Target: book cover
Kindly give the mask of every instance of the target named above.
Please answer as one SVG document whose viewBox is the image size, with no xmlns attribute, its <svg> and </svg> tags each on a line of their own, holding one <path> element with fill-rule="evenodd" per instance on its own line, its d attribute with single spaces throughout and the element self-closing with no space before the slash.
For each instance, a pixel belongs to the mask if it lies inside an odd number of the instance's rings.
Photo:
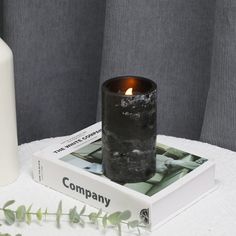
<svg viewBox="0 0 236 236">
<path fill-rule="evenodd" d="M 156 147 L 156 174 L 150 179 L 144 182 L 119 184 L 111 181 L 103 175 L 102 158 L 101 121 L 67 138 L 61 142 L 36 153 L 33 162 L 33 171 L 35 180 L 56 190 L 62 192 L 97 208 L 101 208 L 105 211 L 110 212 L 129 209 L 132 213 L 134 219 L 141 218 L 152 229 L 164 222 L 191 204 L 209 191 L 214 188 L 214 164 L 205 158 L 161 144 L 157 142 Z"/>
</svg>

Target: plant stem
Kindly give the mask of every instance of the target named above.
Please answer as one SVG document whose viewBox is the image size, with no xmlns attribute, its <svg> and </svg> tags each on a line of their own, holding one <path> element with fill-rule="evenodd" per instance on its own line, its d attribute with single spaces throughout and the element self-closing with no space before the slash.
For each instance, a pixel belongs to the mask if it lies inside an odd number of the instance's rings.
<svg viewBox="0 0 236 236">
<path fill-rule="evenodd" d="M 46 216 L 53 216 L 57 217 L 59 213 L 47 212 L 47 208 L 45 211 L 45 212 L 40 213 L 41 215 L 45 216 L 45 222 L 46 220 Z M 17 215 L 17 210 L 12 210 L 8 208 L 1 207 L 0 210 L 1 211 L 5 213 L 7 210 L 12 212 L 16 217 Z M 122 220 L 117 226 L 118 226 L 119 234 L 121 234 L 121 224 L 129 226 L 129 222 L 125 221 Z M 26 212 L 23 214 L 28 215 L 34 215 L 38 217 L 39 211 L 42 212 L 41 211 L 41 209 L 38 211 L 36 212 Z M 136 225 L 138 232 L 139 230 L 139 228 L 146 228 L 146 227 L 143 222 L 138 222 L 137 227 Z M 81 214 L 78 216 L 83 217 L 89 218 L 90 221 L 91 214 L 96 214 L 95 211 L 94 213 L 88 214 Z M 108 214 L 102 215 L 101 216 L 98 212 L 96 218 L 102 220 Z M 70 213 L 60 213 L 61 216 L 65 216 L 70 217 Z M 96 221 L 94 222 L 98 223 L 98 221 Z"/>
</svg>

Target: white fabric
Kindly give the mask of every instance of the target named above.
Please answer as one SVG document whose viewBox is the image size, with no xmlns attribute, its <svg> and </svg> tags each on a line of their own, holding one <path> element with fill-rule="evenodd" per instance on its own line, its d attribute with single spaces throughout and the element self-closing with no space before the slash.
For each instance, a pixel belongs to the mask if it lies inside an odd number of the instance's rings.
<svg viewBox="0 0 236 236">
<path fill-rule="evenodd" d="M 216 178 L 220 186 L 213 192 L 174 218 L 150 235 L 167 236 L 175 235 L 182 236 L 231 236 L 236 235 L 236 153 L 222 148 L 200 142 L 183 139 L 164 136 L 158 136 L 158 141 L 165 144 L 208 158 L 216 162 Z M 35 183 L 32 179 L 31 163 L 32 153 L 61 139 L 59 138 L 38 141 L 27 144 L 21 145 L 19 149 L 21 165 L 21 173 L 19 179 L 14 183 L 8 186 L 0 188 L 0 205 L 3 205 L 4 202 L 14 198 L 17 202 L 16 206 L 21 204 L 25 204 L 29 205 L 33 203 L 33 209 L 49 207 L 49 211 L 56 211 L 59 200 L 63 200 L 63 207 L 66 211 L 75 205 L 79 208 L 84 205 L 80 202 L 39 184 Z M 67 222 L 63 222 L 60 230 L 55 227 L 55 222 L 46 222 L 38 223 L 35 221 L 29 226 L 24 223 L 10 227 L 3 224 L 0 228 L 0 232 L 6 232 L 14 234 L 20 233 L 24 236 L 51 235 L 60 236 L 71 235 L 69 236 L 80 235 L 88 236 L 95 235 L 104 235 L 104 231 L 101 226 L 99 231 L 95 226 L 87 224 L 84 229 L 79 226 L 71 227 Z M 105 235 L 117 235 L 117 231 L 109 228 Z M 124 228 L 124 235 L 133 235 Z"/>
</svg>

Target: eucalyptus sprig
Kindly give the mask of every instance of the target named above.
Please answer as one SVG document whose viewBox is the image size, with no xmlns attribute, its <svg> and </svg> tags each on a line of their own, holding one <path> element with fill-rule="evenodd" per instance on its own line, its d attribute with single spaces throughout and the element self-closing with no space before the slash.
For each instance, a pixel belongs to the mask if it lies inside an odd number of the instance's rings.
<svg viewBox="0 0 236 236">
<path fill-rule="evenodd" d="M 140 228 L 147 228 L 144 222 L 137 220 L 130 220 L 131 216 L 131 212 L 128 210 L 122 212 L 118 211 L 111 214 L 103 213 L 101 209 L 99 211 L 95 212 L 86 213 L 86 205 L 84 205 L 82 209 L 78 210 L 76 206 L 70 209 L 68 213 L 64 213 L 62 206 L 62 201 L 59 202 L 56 212 L 48 212 L 47 207 L 43 212 L 42 208 L 37 209 L 37 211 L 32 211 L 32 205 L 28 206 L 22 205 L 19 206 L 14 210 L 10 208 L 15 202 L 14 199 L 6 202 L 0 210 L 4 215 L 5 224 L 12 225 L 16 222 L 21 223 L 26 222 L 29 226 L 34 219 L 40 222 L 43 221 L 47 221 L 48 215 L 55 218 L 57 228 L 61 228 L 61 221 L 62 217 L 67 217 L 68 221 L 71 225 L 77 224 L 81 226 L 81 227 L 85 227 L 85 224 L 88 223 L 96 224 L 98 226 L 101 224 L 103 228 L 112 227 L 117 227 L 119 236 L 121 236 L 122 232 L 122 225 L 126 225 L 130 229 L 137 229 L 138 234 L 141 235 Z M 9 234 L 1 234 L 0 232 L 0 236 L 12 236 Z M 20 236 L 20 234 L 15 235 Z"/>
</svg>

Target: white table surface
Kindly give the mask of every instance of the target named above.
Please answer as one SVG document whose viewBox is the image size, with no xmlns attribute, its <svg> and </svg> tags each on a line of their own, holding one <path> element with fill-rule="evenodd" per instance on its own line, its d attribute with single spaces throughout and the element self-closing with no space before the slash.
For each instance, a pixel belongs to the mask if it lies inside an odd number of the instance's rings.
<svg viewBox="0 0 236 236">
<path fill-rule="evenodd" d="M 216 164 L 216 179 L 218 183 L 218 188 L 214 191 L 186 210 L 175 217 L 152 233 L 144 233 L 144 235 L 173 236 L 171 235 L 182 236 L 232 236 L 236 235 L 236 153 L 222 148 L 200 142 L 183 139 L 164 136 L 158 136 L 158 141 L 165 144 L 214 160 Z M 80 202 L 48 188 L 33 181 L 31 167 L 32 153 L 51 144 L 61 139 L 59 137 L 54 139 L 46 139 L 19 146 L 19 153 L 21 165 L 21 171 L 18 180 L 12 184 L 5 187 L 0 187 L 0 205 L 2 205 L 8 200 L 13 199 L 17 200 L 15 206 L 22 204 L 29 205 L 33 203 L 33 209 L 48 207 L 52 211 L 56 211 L 59 200 L 63 200 L 63 208 L 66 211 L 75 205 L 79 208 L 84 205 Z M 97 235 L 118 235 L 116 231 L 112 229 L 105 230 L 99 229 L 92 225 L 87 225 L 84 229 L 79 226 L 72 227 L 66 222 L 62 222 L 61 229 L 57 229 L 54 222 L 45 222 L 39 223 L 35 221 L 29 226 L 25 223 L 8 226 L 4 224 L 0 227 L 0 232 L 5 233 L 5 232 L 13 234 L 20 233 L 24 236 L 35 236 L 48 235 L 63 236 L 67 235 L 74 236 L 82 235 L 86 236 Z M 136 233 L 131 233 L 124 229 L 123 235 L 136 235 Z"/>
</svg>

